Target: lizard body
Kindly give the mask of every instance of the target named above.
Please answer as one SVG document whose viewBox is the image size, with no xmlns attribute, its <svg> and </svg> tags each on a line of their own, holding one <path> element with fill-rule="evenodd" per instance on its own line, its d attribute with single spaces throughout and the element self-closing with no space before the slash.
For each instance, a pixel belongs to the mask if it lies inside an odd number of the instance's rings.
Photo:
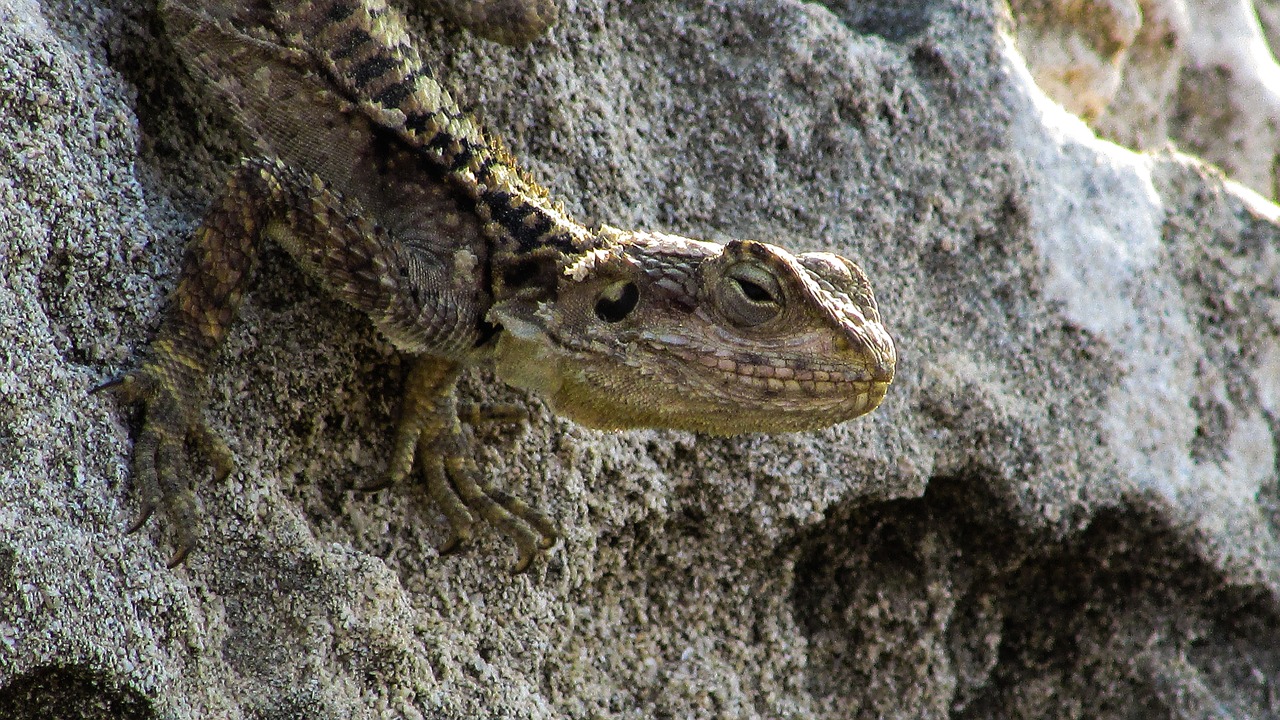
<svg viewBox="0 0 1280 720">
<path fill-rule="evenodd" d="M 146 406 L 146 419 L 134 447 L 134 475 L 143 499 L 135 530 L 163 505 L 178 533 L 174 565 L 196 544 L 197 504 L 191 482 L 178 474 L 179 452 L 188 438 L 204 450 L 221 478 L 233 468 L 231 454 L 201 417 L 208 369 L 237 312 L 262 236 L 277 242 L 334 297 L 364 312 L 397 349 L 414 356 L 386 483 L 400 481 L 417 467 L 454 533 L 444 552 L 469 538 L 478 514 L 515 540 L 521 570 L 559 534 L 549 517 L 483 482 L 465 450 L 454 387 L 465 368 L 490 359 L 506 382 L 545 394 L 558 413 L 595 428 L 666 427 L 721 434 L 825 428 L 876 408 L 893 377 L 896 355 L 865 274 L 852 262 L 830 253 L 795 254 L 763 242 L 708 243 L 660 233 L 586 227 L 568 217 L 424 67 L 398 14 L 382 0 L 256 0 L 196 10 L 172 0 L 163 7 L 171 34 L 196 70 L 218 85 L 257 144 L 257 156 L 244 160 L 191 238 L 180 279 L 147 363 L 106 387 Z M 494 0 L 527 4 L 537 23 L 547 21 L 549 3 L 532 0 Z M 499 39 L 521 39 L 528 31 L 500 30 Z"/>
</svg>

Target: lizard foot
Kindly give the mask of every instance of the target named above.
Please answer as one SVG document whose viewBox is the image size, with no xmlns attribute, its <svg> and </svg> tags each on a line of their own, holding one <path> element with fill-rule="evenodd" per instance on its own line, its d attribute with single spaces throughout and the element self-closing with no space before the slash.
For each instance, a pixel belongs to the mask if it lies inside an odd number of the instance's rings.
<svg viewBox="0 0 1280 720">
<path fill-rule="evenodd" d="M 166 564 L 171 568 L 182 564 L 198 543 L 200 505 L 190 481 L 179 474 L 179 460 L 187 442 L 192 442 L 214 467 L 214 482 L 222 482 L 234 470 L 234 459 L 226 443 L 211 430 L 201 416 L 196 405 L 175 382 L 175 376 L 151 364 L 137 371 L 106 382 L 90 390 L 90 394 L 109 393 L 127 404 L 142 404 L 145 408 L 145 419 L 134 445 L 132 457 L 133 476 L 140 499 L 140 509 L 124 532 L 131 534 L 143 528 L 159 507 L 166 516 L 174 534 L 174 552 Z"/>
<path fill-rule="evenodd" d="M 524 410 L 508 405 L 485 406 L 459 405 L 456 401 L 455 384 L 461 369 L 455 364 L 429 358 L 419 358 L 406 381 L 404 403 L 388 470 L 383 480 L 365 485 L 359 489 L 366 492 L 378 491 L 402 480 L 414 469 L 415 458 L 431 499 L 445 515 L 451 527 L 451 538 L 439 548 L 442 555 L 454 552 L 471 540 L 477 515 L 496 527 L 516 544 L 518 556 L 513 572 L 525 572 L 537 554 L 553 546 L 560 532 L 548 516 L 519 499 L 478 479 L 480 474 L 464 438 L 462 423 L 515 422 L 525 418 Z"/>
<path fill-rule="evenodd" d="M 513 540 L 517 547 L 518 558 L 511 572 L 518 573 L 526 571 L 536 556 L 554 545 L 561 532 L 547 515 L 516 497 L 477 480 L 478 470 L 474 461 L 469 457 L 454 455 L 444 459 L 445 477 L 428 478 L 429 488 L 437 503 L 444 509 L 453 530 L 453 536 L 441 550 L 442 554 L 453 551 L 469 538 L 473 512 L 477 513 Z"/>
</svg>

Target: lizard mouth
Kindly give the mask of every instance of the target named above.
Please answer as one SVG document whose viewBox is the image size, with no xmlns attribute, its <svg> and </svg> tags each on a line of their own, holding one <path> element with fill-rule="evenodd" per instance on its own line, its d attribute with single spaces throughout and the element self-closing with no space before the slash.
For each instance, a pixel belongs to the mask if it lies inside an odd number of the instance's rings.
<svg viewBox="0 0 1280 720">
<path fill-rule="evenodd" d="M 877 385 L 888 385 L 893 379 L 894 369 L 892 364 L 882 363 L 874 367 L 840 367 L 816 365 L 810 362 L 780 360 L 771 363 L 751 358 L 737 358 L 727 355 L 672 352 L 685 363 L 696 363 L 715 372 L 731 375 L 753 386 L 777 392 L 804 393 L 816 395 L 833 394 L 849 387 L 861 388 Z"/>
<path fill-rule="evenodd" d="M 711 414 L 724 416 L 726 427 L 737 425 L 730 432 L 807 430 L 824 427 L 868 413 L 878 407 L 894 377 L 893 360 L 881 364 L 820 362 L 811 358 L 764 358 L 748 354 L 704 352 L 666 347 L 658 354 L 667 356 L 666 363 L 672 374 L 682 378 L 674 387 L 673 404 L 678 405 L 701 398 L 701 407 L 721 406 Z"/>
</svg>

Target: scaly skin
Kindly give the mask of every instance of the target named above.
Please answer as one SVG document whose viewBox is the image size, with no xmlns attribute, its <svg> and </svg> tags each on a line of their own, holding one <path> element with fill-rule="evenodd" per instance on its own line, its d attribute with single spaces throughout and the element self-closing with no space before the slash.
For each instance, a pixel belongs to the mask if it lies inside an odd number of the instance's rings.
<svg viewBox="0 0 1280 720">
<path fill-rule="evenodd" d="M 244 161 L 192 237 L 179 283 L 146 364 L 108 386 L 148 409 L 134 452 L 134 474 L 143 502 L 135 530 L 161 505 L 178 533 L 172 565 L 182 561 L 197 542 L 198 502 L 191 482 L 176 471 L 183 441 L 192 438 L 223 476 L 232 470 L 231 455 L 201 417 L 209 367 L 234 318 L 263 236 L 279 244 L 333 296 L 363 312 L 399 349 L 415 357 L 385 486 L 417 469 L 454 531 L 448 550 L 471 537 L 476 514 L 497 526 L 517 543 L 519 572 L 560 534 L 547 516 L 481 481 L 466 451 L 454 386 L 466 368 L 491 358 L 504 381 L 545 394 L 558 413 L 595 428 L 669 427 L 723 435 L 820 429 L 872 411 L 893 379 L 896 356 L 865 275 L 854 263 L 829 253 L 794 254 L 766 242 L 736 241 L 723 245 L 658 233 L 586 228 L 566 215 L 424 68 L 399 16 L 381 0 L 251 0 L 194 10 L 176 1 L 162 6 L 172 36 L 192 67 L 218 87 L 256 141 L 258 155 Z M 488 0 L 461 4 L 453 16 L 480 24 L 492 8 L 513 2 L 528 10 L 526 22 L 488 33 L 506 41 L 527 41 L 555 18 L 547 0 Z"/>
</svg>

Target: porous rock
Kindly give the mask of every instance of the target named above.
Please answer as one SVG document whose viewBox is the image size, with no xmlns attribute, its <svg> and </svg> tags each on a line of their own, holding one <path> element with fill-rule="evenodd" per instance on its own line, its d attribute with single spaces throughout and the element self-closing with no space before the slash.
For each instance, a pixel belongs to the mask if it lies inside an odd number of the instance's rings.
<svg viewBox="0 0 1280 720">
<path fill-rule="evenodd" d="M 492 530 L 459 555 L 439 557 L 446 523 L 413 485 L 366 497 L 351 489 L 377 476 L 388 453 L 402 368 L 387 344 L 270 253 L 214 374 L 208 415 L 235 451 L 239 468 L 224 484 L 203 483 L 204 543 L 184 566 L 168 571 L 164 524 L 122 534 L 137 505 L 127 476 L 134 413 L 86 390 L 129 367 L 154 331 L 187 232 L 244 146 L 215 97 L 190 82 L 147 2 L 3 0 L 0 4 L 0 641 L 0 718 L 441 718 L 1260 717 L 1280 713 L 1277 448 L 1280 433 L 1280 212 L 1203 161 L 1162 144 L 1144 155 L 1103 140 L 1037 88 L 1015 31 L 1032 11 L 975 1 L 564 3 L 550 35 L 518 50 L 493 45 L 417 13 L 413 17 L 426 58 L 580 218 L 712 238 L 751 237 L 854 256 L 867 269 L 901 353 L 898 378 L 878 412 L 822 433 L 718 439 L 665 431 L 602 433 L 580 429 L 480 372 L 464 386 L 468 400 L 528 403 L 525 427 L 477 429 L 477 456 L 487 478 L 549 511 L 567 530 L 560 544 L 528 574 L 510 577 L 511 547 Z M 1121 41 L 1139 42 L 1145 28 L 1116 0 Z M 1190 126 L 1167 91 L 1148 112 Z M 1094 28 L 1039 31 L 1038 38 L 1117 35 Z"/>
</svg>

